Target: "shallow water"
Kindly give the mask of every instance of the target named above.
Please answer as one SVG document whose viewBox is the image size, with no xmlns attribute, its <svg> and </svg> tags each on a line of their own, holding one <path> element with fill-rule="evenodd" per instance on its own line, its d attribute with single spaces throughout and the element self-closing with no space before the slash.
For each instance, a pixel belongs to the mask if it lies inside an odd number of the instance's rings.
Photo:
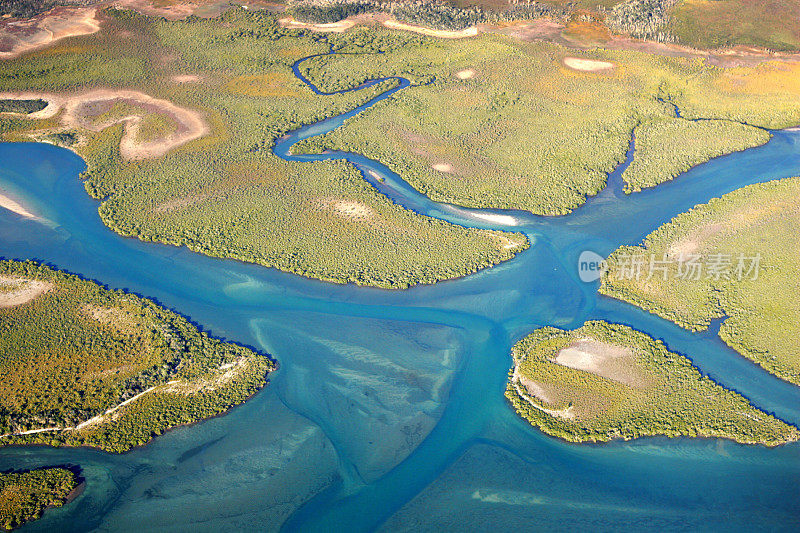
<svg viewBox="0 0 800 533">
<path fill-rule="evenodd" d="M 619 170 L 609 178 L 609 187 L 570 216 L 545 218 L 519 212 L 471 210 L 431 202 L 379 163 L 350 153 L 295 157 L 300 160 L 341 156 L 383 178 L 364 177 L 390 198 L 421 213 L 476 227 L 499 228 L 474 215 L 492 213 L 514 216 L 514 230 L 526 232 L 533 247 L 511 261 L 463 279 L 398 291 L 332 285 L 236 261 L 212 259 L 173 247 L 123 238 L 106 229 L 77 177 L 84 163 L 71 152 L 43 144 L 0 144 L 0 186 L 13 191 L 47 222 L 25 220 L 10 212 L 0 211 L 0 254 L 11 259 L 37 259 L 109 285 L 142 294 L 190 317 L 211 333 L 272 353 L 282 365 L 266 389 L 225 416 L 168 432 L 147 446 L 119 456 L 93 450 L 14 447 L 0 449 L 0 468 L 25 468 L 62 463 L 80 464 L 88 481 L 85 492 L 69 506 L 53 510 L 24 530 L 271 530 L 468 529 L 663 529 L 709 530 L 750 528 L 791 529 L 800 527 L 800 444 L 770 449 L 718 440 L 649 438 L 627 443 L 573 446 L 545 436 L 517 417 L 502 397 L 513 343 L 540 325 L 574 327 L 593 317 L 625 323 L 663 340 L 672 349 L 688 355 L 702 371 L 788 422 L 800 424 L 800 388 L 773 377 L 726 347 L 712 332 L 694 334 L 623 303 L 597 296 L 596 285 L 579 282 L 576 267 L 579 252 L 589 249 L 605 255 L 621 244 L 635 243 L 659 225 L 696 204 L 751 183 L 800 174 L 800 133 L 777 132 L 767 145 L 711 161 L 658 188 L 627 196 L 620 192 Z M 282 156 L 296 139 L 338 126 L 345 119 L 339 117 L 296 133 L 275 147 Z"/>
</svg>

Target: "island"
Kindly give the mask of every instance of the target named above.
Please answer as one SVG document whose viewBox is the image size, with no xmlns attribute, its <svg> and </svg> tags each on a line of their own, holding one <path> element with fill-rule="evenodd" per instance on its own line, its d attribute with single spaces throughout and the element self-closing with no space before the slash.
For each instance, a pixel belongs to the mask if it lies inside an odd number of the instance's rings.
<svg viewBox="0 0 800 533">
<path fill-rule="evenodd" d="M 68 502 L 71 495 L 78 486 L 78 478 L 69 468 L 54 467 L 25 471 L 0 473 L 0 527 L 6 530 L 11 530 L 40 517 L 46 509 L 61 506 Z"/>
<path fill-rule="evenodd" d="M 546 433 L 573 442 L 598 442 L 658 435 L 725 438 L 748 444 L 777 445 L 800 440 L 800 431 L 753 406 L 740 395 L 719 385 L 699 372 L 686 357 L 669 351 L 661 342 L 629 327 L 600 321 L 591 321 L 572 331 L 548 327 L 536 330 L 513 346 L 512 355 L 514 362 L 505 395 L 520 415 Z"/>
<path fill-rule="evenodd" d="M 94 282 L 33 262 L 0 261 L 0 382 L 0 446 L 15 444 L 40 444 L 96 447 L 111 452 L 123 452 L 145 443 L 170 428 L 218 415 L 241 403 L 266 385 L 268 373 L 276 368 L 272 360 L 245 347 L 216 339 L 201 331 L 187 319 L 135 294 L 107 289 Z"/>
</svg>

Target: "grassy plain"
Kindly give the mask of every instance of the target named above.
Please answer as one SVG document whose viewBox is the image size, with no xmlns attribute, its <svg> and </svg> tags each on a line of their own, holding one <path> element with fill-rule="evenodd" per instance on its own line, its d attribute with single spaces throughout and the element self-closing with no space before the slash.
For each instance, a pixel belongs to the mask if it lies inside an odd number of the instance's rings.
<svg viewBox="0 0 800 533">
<path fill-rule="evenodd" d="M 568 331 L 547 327 L 536 331 L 516 344 L 512 350 L 515 367 L 505 394 L 519 414 L 548 434 L 576 442 L 628 439 L 654 435 L 728 438 L 743 443 L 779 444 L 800 439 L 800 431 L 751 406 L 746 399 L 701 375 L 688 359 L 667 350 L 661 342 L 628 327 L 602 322 L 588 322 L 579 329 Z"/>
<path fill-rule="evenodd" d="M 242 402 L 266 384 L 267 373 L 275 368 L 272 361 L 241 346 L 211 338 L 182 317 L 135 295 L 105 289 L 95 283 L 31 262 L 2 261 L 0 267 L 0 391 L 0 445 L 34 443 L 96 446 L 108 451 L 119 452 L 143 444 L 170 427 L 214 416 Z"/>
<path fill-rule="evenodd" d="M 690 166 L 721 154 L 764 143 L 768 135 L 757 128 L 779 128 L 800 124 L 800 94 L 795 67 L 783 64 L 726 70 L 692 59 L 655 56 L 644 53 L 602 50 L 579 52 L 548 43 L 523 43 L 491 34 L 457 42 L 426 40 L 380 54 L 363 54 L 363 43 L 392 34 L 388 30 L 356 28 L 334 39 L 345 54 L 317 58 L 302 64 L 306 74 L 327 90 L 350 88 L 370 78 L 393 75 L 405 76 L 417 84 L 348 121 L 342 128 L 297 146 L 298 151 L 341 149 L 359 152 L 386 163 L 419 190 L 434 199 L 472 207 L 516 208 L 549 215 L 567 213 L 604 186 L 607 174 L 623 160 L 633 128 L 640 127 L 644 135 L 635 166 L 628 174 L 632 189 L 658 184 Z M 711 118 L 743 124 L 682 124 L 664 98 L 686 108 L 686 118 Z M 568 57 L 611 63 L 612 68 L 592 71 L 567 67 Z M 662 141 L 666 142 L 670 159 L 668 168 L 664 166 Z M 470 77 L 458 76 L 468 70 Z"/>
<path fill-rule="evenodd" d="M 77 487 L 77 479 L 73 472 L 64 468 L 45 468 L 35 470 L 19 472 L 0 473 L 0 527 L 6 530 L 14 529 L 28 522 L 39 518 L 48 507 L 58 507 L 66 503 L 68 495 Z"/>
<path fill-rule="evenodd" d="M 683 42 L 699 48 L 718 48 L 739 45 L 751 46 L 775 50 L 800 50 L 800 27 L 797 23 L 800 12 L 800 3 L 796 0 L 681 0 L 671 11 L 670 31 Z"/>
<path fill-rule="evenodd" d="M 622 174 L 626 192 L 632 192 L 651 187 L 672 179 L 696 165 L 705 162 L 714 157 L 766 143 L 771 137 L 766 130 L 727 120 L 705 120 L 693 121 L 671 117 L 650 120 L 637 127 L 635 131 L 635 154 L 631 163 Z"/>
<path fill-rule="evenodd" d="M 45 91 L 75 95 L 97 89 L 132 89 L 202 113 L 212 132 L 157 158 L 132 161 L 119 157 L 121 126 L 111 126 L 99 132 L 83 131 L 89 141 L 76 149 L 89 163 L 84 186 L 101 201 L 100 214 L 107 225 L 123 235 L 180 245 L 213 256 L 235 258 L 325 280 L 395 288 L 459 277 L 510 258 L 528 246 L 523 235 L 468 229 L 418 215 L 396 205 L 375 191 L 354 168 L 342 162 L 288 163 L 270 152 L 276 138 L 299 126 L 349 110 L 391 86 L 392 82 L 356 93 L 319 97 L 293 76 L 290 65 L 299 58 L 329 50 L 323 37 L 279 28 L 273 16 L 234 8 L 218 19 L 172 22 L 121 11 L 105 11 L 102 30 L 90 36 L 62 41 L 51 47 L 2 64 L 0 91 Z M 369 42 L 370 50 L 391 50 L 422 41 L 419 37 L 396 33 Z M 139 133 L 145 140 L 170 131 L 167 122 L 143 119 Z M 336 206 L 343 202 L 360 204 L 369 217 L 354 218 Z M 21 139 L 18 118 L 8 127 L 8 139 Z M 521 245 L 507 249 L 505 236 Z"/>
<path fill-rule="evenodd" d="M 610 270 L 603 278 L 600 290 L 603 294 L 627 301 L 691 329 L 705 330 L 713 319 L 725 318 L 720 330 L 720 337 L 738 352 L 782 378 L 800 385 L 800 352 L 797 348 L 800 329 L 797 319 L 800 314 L 800 265 L 797 254 L 800 244 L 800 177 L 747 186 L 678 216 L 649 235 L 641 247 L 621 247 L 609 258 Z M 629 276 L 630 257 L 637 254 L 669 260 L 666 281 L 661 270 L 648 280 L 646 268 L 642 277 Z M 701 256 L 698 262 L 706 266 L 697 276 L 679 276 L 692 272 L 689 261 L 693 256 Z M 743 255 L 741 278 L 738 271 L 740 254 Z M 720 268 L 709 270 L 716 263 Z"/>
</svg>

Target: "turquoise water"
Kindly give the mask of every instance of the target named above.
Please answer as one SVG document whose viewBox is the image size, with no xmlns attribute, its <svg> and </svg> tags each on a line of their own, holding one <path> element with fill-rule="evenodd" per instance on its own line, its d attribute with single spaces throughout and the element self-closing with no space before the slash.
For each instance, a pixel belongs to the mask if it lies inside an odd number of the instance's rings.
<svg viewBox="0 0 800 533">
<path fill-rule="evenodd" d="M 573 446 L 542 435 L 515 415 L 503 398 L 511 345 L 539 325 L 574 327 L 593 317 L 630 324 L 689 356 L 701 370 L 784 420 L 800 424 L 800 388 L 778 380 L 731 351 L 711 331 L 695 335 L 628 305 L 597 296 L 596 286 L 577 279 L 577 256 L 586 248 L 605 255 L 621 244 L 634 243 L 677 213 L 746 184 L 800 174 L 800 133 L 777 132 L 767 145 L 711 161 L 658 188 L 627 197 L 620 192 L 619 170 L 610 177 L 608 188 L 570 216 L 543 218 L 519 212 L 496 212 L 515 217 L 510 229 L 526 232 L 534 245 L 512 261 L 463 279 L 398 291 L 332 285 L 236 261 L 211 259 L 182 249 L 120 237 L 104 227 L 77 177 L 84 163 L 71 152 L 43 144 L 0 144 L 0 186 L 14 192 L 46 221 L 24 220 L 10 212 L 0 211 L 0 254 L 7 258 L 32 259 L 147 296 L 190 317 L 210 333 L 272 353 L 282 365 L 264 391 L 223 417 L 168 432 L 143 448 L 115 456 L 94 450 L 12 447 L 0 449 L 0 469 L 79 463 L 88 482 L 84 493 L 72 505 L 51 511 L 24 530 L 304 530 L 331 531 L 468 529 L 573 530 L 577 528 L 719 530 L 800 528 L 800 446 L 794 444 L 771 449 L 719 440 L 649 438 L 627 443 Z M 379 173 L 383 182 L 364 176 L 390 198 L 419 212 L 476 227 L 500 228 L 475 216 L 486 212 L 433 203 L 377 162 L 352 154 L 335 153 L 297 158 L 345 157 L 361 169 Z M 297 139 L 338 126 L 343 116 L 298 132 L 276 145 L 276 153 L 291 158 L 287 149 Z"/>
</svg>

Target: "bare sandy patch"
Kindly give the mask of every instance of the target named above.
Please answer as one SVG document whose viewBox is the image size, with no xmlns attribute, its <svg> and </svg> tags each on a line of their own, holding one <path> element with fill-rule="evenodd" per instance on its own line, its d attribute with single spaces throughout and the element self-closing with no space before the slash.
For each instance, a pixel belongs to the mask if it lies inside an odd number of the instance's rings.
<svg viewBox="0 0 800 533">
<path fill-rule="evenodd" d="M 242 357 L 231 362 L 222 364 L 212 376 L 202 379 L 191 381 L 182 381 L 176 380 L 168 383 L 157 391 L 160 393 L 175 393 L 188 395 L 192 395 L 204 391 L 212 391 L 225 386 L 237 378 L 242 372 L 246 370 L 250 363 L 249 358 Z"/>
<path fill-rule="evenodd" d="M 644 373 L 636 367 L 635 356 L 630 348 L 610 344 L 591 339 L 580 339 L 559 351 L 555 359 L 556 363 L 573 369 L 585 371 L 628 385 L 636 387 L 644 387 L 647 383 L 647 379 Z"/>
<path fill-rule="evenodd" d="M 563 61 L 564 65 L 575 70 L 587 72 L 593 72 L 609 70 L 615 67 L 614 63 L 603 61 L 571 57 L 566 57 Z"/>
<path fill-rule="evenodd" d="M 356 20 L 350 18 L 331 23 L 318 24 L 312 23 L 304 23 L 296 20 L 290 17 L 280 18 L 278 23 L 283 27 L 297 29 L 307 29 L 316 32 L 326 32 L 341 33 L 351 28 L 356 24 Z"/>
<path fill-rule="evenodd" d="M 156 213 L 164 213 L 182 209 L 208 199 L 211 196 L 207 194 L 198 194 L 175 199 L 158 204 L 153 211 Z"/>
<path fill-rule="evenodd" d="M 525 243 L 516 241 L 515 241 L 504 235 L 497 235 L 497 239 L 498 239 L 503 249 L 512 249 L 520 247 Z"/>
<path fill-rule="evenodd" d="M 334 211 L 336 213 L 344 218 L 357 221 L 367 221 L 375 218 L 377 214 L 374 209 L 360 202 L 344 200 L 334 200 L 326 202 Z"/>
<path fill-rule="evenodd" d="M 698 253 L 706 242 L 721 232 L 724 226 L 718 223 L 712 223 L 699 228 L 683 238 L 675 242 L 668 248 L 667 253 L 669 258 L 681 260 L 687 260 L 693 255 Z"/>
<path fill-rule="evenodd" d="M 472 78 L 476 75 L 476 71 L 472 69 L 465 69 L 455 73 L 455 77 L 461 80 L 471 79 Z"/>
<path fill-rule="evenodd" d="M 65 127 L 82 128 L 91 131 L 98 132 L 110 126 L 120 123 L 124 124 L 124 133 L 120 143 L 120 154 L 127 159 L 147 159 L 160 157 L 175 148 L 204 136 L 210 132 L 210 128 L 199 111 L 180 107 L 166 100 L 158 99 L 137 91 L 101 89 L 82 93 L 67 95 L 28 92 L 0 93 L 0 99 L 42 99 L 48 102 L 46 109 L 23 116 L 30 119 L 42 119 L 54 117 L 61 111 L 61 122 Z M 174 131 L 165 136 L 144 142 L 137 141 L 141 121 L 146 116 L 153 113 L 166 115 L 175 125 Z M 94 109 L 104 106 L 108 107 L 118 102 L 127 104 L 139 109 L 132 114 L 104 122 L 97 123 L 90 120 Z"/>
<path fill-rule="evenodd" d="M 201 81 L 202 77 L 198 75 L 192 74 L 183 74 L 181 75 L 176 75 L 171 78 L 172 81 L 179 84 L 186 84 L 197 83 Z"/>
<path fill-rule="evenodd" d="M 191 15 L 207 18 L 216 16 L 220 14 L 229 6 L 228 2 L 220 2 L 213 0 L 202 0 L 182 2 L 177 2 L 169 4 L 163 3 L 157 3 L 152 0 L 116 0 L 113 4 L 115 7 L 133 10 L 146 15 L 162 17 L 168 20 L 181 20 Z"/>
<path fill-rule="evenodd" d="M 138 322 L 135 317 L 125 310 L 118 307 L 103 307 L 87 304 L 81 309 L 87 316 L 104 325 L 112 327 L 121 332 L 133 334 L 137 331 Z"/>
<path fill-rule="evenodd" d="M 447 173 L 452 173 L 453 171 L 453 166 L 448 163 L 437 163 L 432 165 L 432 168 L 437 171 Z"/>
<path fill-rule="evenodd" d="M 27 52 L 44 47 L 64 38 L 95 33 L 100 29 L 100 24 L 97 18 L 97 9 L 93 7 L 57 7 L 45 13 L 25 20 L 13 20 L 0 22 L 0 59 L 10 59 Z"/>
<path fill-rule="evenodd" d="M 374 179 L 379 182 L 383 182 L 385 181 L 383 177 L 377 172 L 373 170 L 368 170 L 368 174 Z"/>
<path fill-rule="evenodd" d="M 478 35 L 478 28 L 474 26 L 457 31 L 445 30 L 438 30 L 420 26 L 403 23 L 398 21 L 389 19 L 382 22 L 385 27 L 392 29 L 415 32 L 432 37 L 452 39 L 471 37 Z"/>
<path fill-rule="evenodd" d="M 52 289 L 55 286 L 49 282 L 12 276 L 4 276 L 0 275 L 0 308 L 9 308 L 18 306 L 29 302 Z"/>
</svg>

